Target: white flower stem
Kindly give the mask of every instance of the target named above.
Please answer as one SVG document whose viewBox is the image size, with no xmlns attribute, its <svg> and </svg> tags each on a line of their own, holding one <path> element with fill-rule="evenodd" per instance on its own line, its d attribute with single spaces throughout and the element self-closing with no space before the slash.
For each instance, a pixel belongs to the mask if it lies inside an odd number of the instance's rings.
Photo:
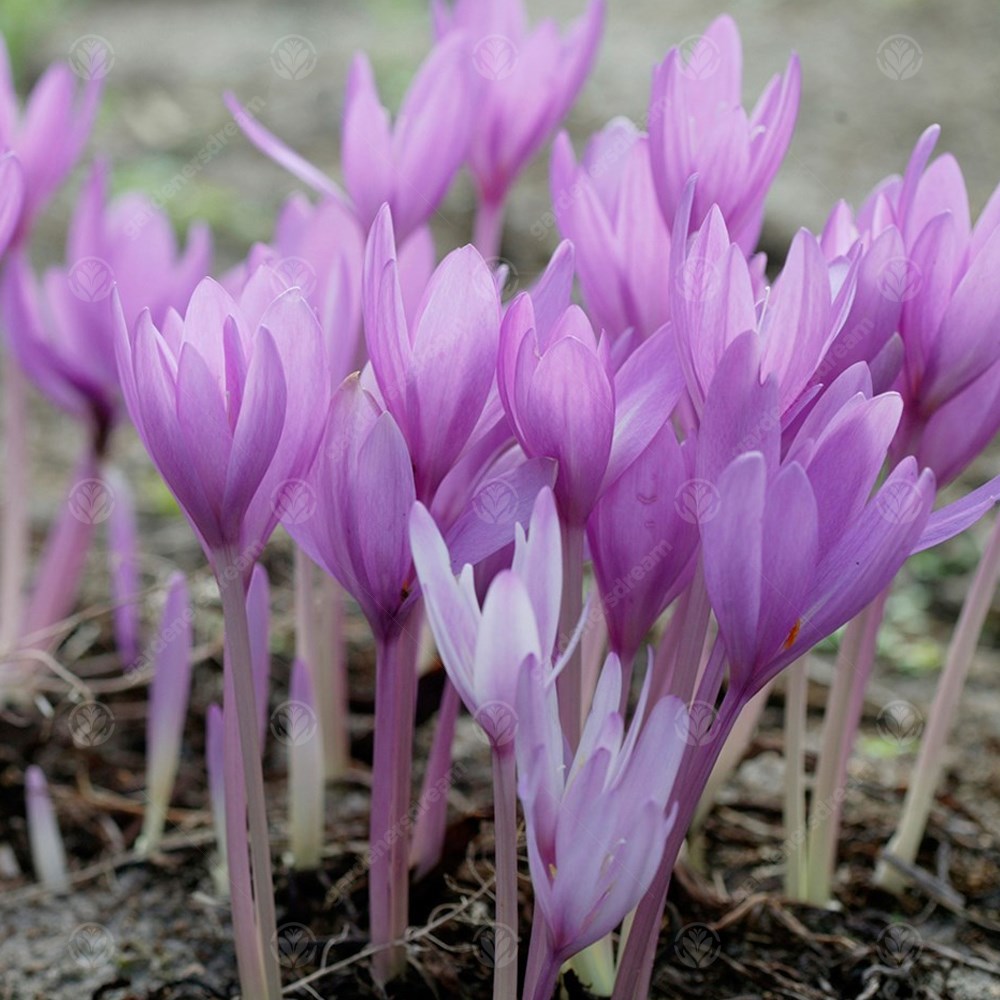
<svg viewBox="0 0 1000 1000">
<path fill-rule="evenodd" d="M 896 831 L 886 848 L 886 852 L 911 865 L 915 860 L 945 763 L 945 749 L 976 648 L 1000 578 L 1000 517 L 997 517 L 954 630 L 932 704 L 932 708 L 906 795 L 901 818 Z M 876 869 L 875 881 L 880 887 L 898 893 L 904 883 L 899 871 L 883 860 Z"/>
</svg>

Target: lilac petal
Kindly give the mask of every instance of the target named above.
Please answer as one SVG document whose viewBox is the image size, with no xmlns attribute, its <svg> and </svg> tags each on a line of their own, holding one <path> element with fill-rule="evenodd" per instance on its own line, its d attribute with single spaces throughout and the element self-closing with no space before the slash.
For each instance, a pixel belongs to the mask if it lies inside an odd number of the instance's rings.
<svg viewBox="0 0 1000 1000">
<path fill-rule="evenodd" d="M 547 336 L 571 303 L 574 276 L 575 258 L 574 245 L 567 240 L 563 240 L 555 250 L 543 273 L 531 290 L 530 299 L 534 312 L 534 324 L 542 344 L 548 344 Z"/>
<path fill-rule="evenodd" d="M 604 482 L 610 485 L 641 454 L 673 411 L 685 387 L 684 377 L 677 359 L 675 342 L 669 328 L 664 327 L 646 340 L 632 353 L 616 374 L 614 385 L 615 403 L 615 419 L 614 434 Z"/>
<path fill-rule="evenodd" d="M 955 228 L 949 215 L 943 214 L 930 221 L 921 233 L 910 251 L 905 267 L 919 277 L 921 283 L 918 293 L 907 298 L 903 302 L 900 329 L 906 348 L 906 372 L 912 385 L 919 386 L 925 365 L 932 353 L 942 320 L 953 292 L 955 276 L 959 261 L 959 251 L 955 237 Z"/>
<path fill-rule="evenodd" d="M 358 53 L 353 60 L 347 82 L 341 142 L 343 168 L 346 185 L 363 226 L 367 228 L 385 202 L 392 202 L 395 171 L 389 115 L 379 99 L 370 63 L 364 54 Z"/>
<path fill-rule="evenodd" d="M 912 205 L 917 195 L 921 177 L 941 131 L 940 126 L 935 124 L 928 127 L 919 137 L 907 166 L 899 192 L 896 211 L 898 220 L 903 224 L 909 218 Z M 909 243 L 916 234 L 904 231 L 904 235 Z"/>
<path fill-rule="evenodd" d="M 821 520 L 817 503 L 818 495 L 802 467 L 794 462 L 783 467 L 769 486 L 763 524 L 761 613 L 758 629 L 758 649 L 767 656 L 796 636 L 820 550 L 819 543 Z"/>
<path fill-rule="evenodd" d="M 959 534 L 978 521 L 1000 501 L 1000 475 L 962 498 L 933 512 L 928 520 L 910 553 L 916 553 L 935 546 Z"/>
<path fill-rule="evenodd" d="M 706 585 L 725 645 L 728 659 L 734 671 L 748 669 L 756 660 L 758 624 L 761 612 L 762 597 L 763 539 L 767 466 L 764 458 L 759 452 L 750 452 L 735 459 L 720 475 L 718 484 L 719 496 L 718 512 L 702 524 L 703 558 Z"/>
<path fill-rule="evenodd" d="M 398 422 L 405 422 L 407 410 L 406 389 L 411 363 L 410 337 L 399 279 L 391 213 L 388 206 L 382 206 L 371 229 L 366 246 L 363 274 L 363 310 L 366 344 L 381 391 Z"/>
<path fill-rule="evenodd" d="M 553 487 L 556 474 L 555 463 L 546 458 L 522 459 L 512 468 L 505 468 L 499 463 L 490 467 L 446 532 L 448 547 L 452 554 L 452 565 L 455 570 L 466 564 L 475 565 L 514 541 L 516 525 L 526 526 L 540 490 Z"/>
<path fill-rule="evenodd" d="M 996 287 L 995 277 L 1000 264 L 1000 231 L 996 231 L 988 240 L 959 283 L 945 311 L 928 361 L 924 391 L 927 407 L 932 408 L 952 396 L 985 371 L 1000 358 L 1000 337 L 996 334 L 1000 321 L 1000 292 Z"/>
<path fill-rule="evenodd" d="M 781 389 L 781 406 L 782 412 L 797 397 L 814 372 L 827 348 L 832 331 L 830 327 L 831 300 L 828 268 L 816 239 L 805 230 L 799 230 L 792 243 L 786 263 L 770 294 L 763 320 L 761 368 L 766 373 L 777 372 Z"/>
<path fill-rule="evenodd" d="M 0 255 L 4 252 L 16 227 L 21 211 L 25 187 L 23 171 L 17 158 L 9 153 L 0 157 Z"/>
<path fill-rule="evenodd" d="M 457 581 L 452 569 L 452 562 L 446 545 L 431 515 L 418 501 L 413 507 L 409 519 L 409 535 L 413 559 L 424 600 L 424 606 L 433 631 L 438 649 L 449 676 L 470 712 L 478 711 L 474 690 L 473 666 L 477 631 L 481 615 L 474 591 L 470 594 L 467 587 Z"/>
<path fill-rule="evenodd" d="M 514 709 L 518 682 L 518 675 L 526 659 L 530 657 L 541 658 L 539 635 L 531 599 L 524 582 L 511 571 L 501 571 L 492 583 L 483 604 L 482 617 L 476 640 L 473 674 L 478 703 L 477 708 L 494 701 Z"/>
<path fill-rule="evenodd" d="M 554 496 L 548 487 L 541 489 L 536 496 L 526 539 L 522 531 L 517 531 L 512 568 L 515 574 L 525 582 L 536 617 L 543 658 L 550 655 L 555 646 L 557 636 L 562 593 L 562 550 L 560 526 Z"/>
<path fill-rule="evenodd" d="M 918 475 L 914 460 L 906 459 L 897 466 L 864 511 L 849 527 L 840 542 L 818 565 L 813 590 L 814 607 L 804 615 L 798 643 L 790 646 L 787 655 L 800 654 L 854 616 L 886 587 L 922 536 L 935 492 L 933 474 L 926 470 Z"/>
<path fill-rule="evenodd" d="M 433 486 L 439 482 L 464 446 L 481 412 L 494 377 L 499 333 L 500 303 L 490 272 L 477 251 L 471 246 L 450 253 L 434 273 L 418 312 L 412 344 L 411 377 L 413 381 L 416 426 L 405 428 L 419 468 L 433 470 L 425 473 Z"/>
<path fill-rule="evenodd" d="M 394 206 L 401 239 L 429 218 L 437 208 L 466 156 L 473 122 L 469 79 L 470 63 L 467 39 L 459 32 L 437 45 L 417 73 L 401 105 L 392 139 L 392 149 L 397 173 Z"/>
<path fill-rule="evenodd" d="M 389 614 L 400 605 L 407 595 L 405 591 L 412 582 L 409 578 L 410 558 L 408 534 L 408 516 L 415 499 L 411 461 L 402 434 L 389 414 L 384 413 L 377 418 L 371 431 L 358 452 L 358 476 L 354 487 L 363 506 L 365 523 L 359 527 L 363 537 L 359 555 L 365 578 L 369 581 L 371 594 L 383 612 Z"/>
<path fill-rule="evenodd" d="M 737 338 L 722 356 L 705 401 L 697 453 L 696 473 L 698 478 L 713 484 L 732 460 L 743 452 L 756 451 L 763 455 L 767 470 L 777 468 L 780 448 L 780 414 L 776 379 L 770 378 L 761 383 L 759 376 L 759 339 L 755 333 L 749 332 Z"/>
<path fill-rule="evenodd" d="M 614 420 L 614 394 L 605 370 L 593 352 L 572 335 L 557 341 L 541 358 L 531 380 L 524 421 L 525 429 L 535 454 L 558 458 L 560 465 L 556 491 L 573 515 L 583 521 L 589 512 L 606 471 L 612 443 Z"/>
<path fill-rule="evenodd" d="M 192 342 L 187 342 L 182 347 L 178 361 L 175 417 L 191 472 L 196 476 L 215 507 L 221 511 L 224 502 L 227 474 L 232 448 L 232 433 L 229 427 L 224 401 L 215 375 Z M 238 509 L 234 515 L 237 520 L 242 517 L 243 509 Z"/>
<path fill-rule="evenodd" d="M 328 197 L 343 198 L 343 194 L 339 188 L 331 179 L 294 151 L 263 126 L 240 104 L 235 95 L 227 91 L 223 97 L 235 121 L 249 141 L 261 151 L 308 186 Z"/>
</svg>

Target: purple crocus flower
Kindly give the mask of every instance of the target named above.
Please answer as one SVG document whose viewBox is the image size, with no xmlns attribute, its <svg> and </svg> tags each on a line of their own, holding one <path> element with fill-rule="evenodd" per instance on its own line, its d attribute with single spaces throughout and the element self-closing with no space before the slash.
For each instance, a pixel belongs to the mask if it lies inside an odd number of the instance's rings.
<svg viewBox="0 0 1000 1000">
<path fill-rule="evenodd" d="M 364 229 L 370 228 L 383 204 L 389 203 L 401 243 L 431 216 L 445 196 L 453 178 L 466 158 L 474 116 L 480 112 L 473 104 L 467 39 L 460 33 L 436 45 L 414 79 L 402 103 L 394 125 L 380 101 L 369 61 L 363 53 L 354 57 L 347 83 L 341 144 L 345 183 Z"/>
<path fill-rule="evenodd" d="M 499 0 L 492 2 L 457 0 L 451 9 L 443 0 L 432 0 L 436 33 L 442 44 L 455 33 L 464 34 L 474 70 L 469 79 L 473 116 L 469 164 L 477 189 L 480 205 L 475 243 L 487 258 L 498 253 L 503 202 L 510 186 L 568 112 L 593 64 L 603 25 L 605 0 L 592 0 L 585 14 L 561 37 L 557 24 L 548 18 L 529 30 L 522 0 Z"/>
<path fill-rule="evenodd" d="M 131 193 L 107 202 L 108 169 L 106 163 L 95 164 L 74 210 L 67 237 L 65 264 L 45 273 L 40 294 L 25 256 L 13 256 L 4 275 L 3 292 L 9 340 L 19 364 L 44 395 L 60 408 L 90 422 L 100 454 L 119 413 L 120 395 L 114 347 L 112 289 L 116 288 L 126 322 L 131 329 L 143 309 L 148 309 L 153 324 L 162 325 L 170 308 L 181 309 L 210 266 L 211 242 L 207 226 L 192 227 L 186 251 L 179 253 L 169 219 L 142 195 Z"/>
<path fill-rule="evenodd" d="M 14 154 L 6 153 L 0 157 L 0 257 L 4 253 L 13 236 L 22 209 L 24 194 L 24 176 L 19 162 Z"/>
<path fill-rule="evenodd" d="M 611 654 L 604 665 L 576 754 L 568 757 L 559 719 L 556 691 L 548 665 L 532 660 L 521 670 L 518 694 L 518 726 L 515 742 L 519 774 L 518 789 L 526 822 L 526 839 L 536 907 L 532 944 L 523 996 L 528 1000 L 547 1000 L 551 998 L 561 964 L 613 930 L 637 904 L 649 886 L 658 867 L 676 812 L 667 808 L 686 745 L 685 714 L 680 700 L 666 697 L 647 710 L 648 681 L 628 729 L 620 712 L 622 676 L 619 660 Z"/>
<path fill-rule="evenodd" d="M 858 257 L 856 287 L 849 313 L 813 374 L 812 383 L 827 384 L 856 362 L 865 361 L 872 373 L 873 381 L 878 392 L 890 388 L 898 375 L 903 361 L 902 343 L 897 333 L 904 299 L 908 293 L 901 283 L 907 281 L 902 233 L 894 226 L 889 226 L 876 235 L 858 231 L 848 204 L 840 202 L 831 213 L 820 237 L 820 246 L 830 265 L 832 277 L 850 270 L 854 259 Z"/>
<path fill-rule="evenodd" d="M 469 440 L 484 409 L 494 378 L 500 318 L 500 303 L 496 285 L 487 265 L 473 247 L 467 246 L 448 255 L 432 275 L 412 320 L 406 317 L 394 242 L 392 217 L 386 205 L 379 214 L 368 240 L 364 272 L 363 307 L 367 347 L 381 395 L 404 435 L 413 462 L 417 495 L 428 501 Z"/>
<path fill-rule="evenodd" d="M 130 328 L 116 295 L 116 349 L 123 396 L 129 412 L 152 459 L 192 523 L 213 565 L 238 558 L 247 579 L 257 555 L 276 525 L 281 507 L 275 499 L 285 482 L 302 477 L 311 464 L 320 440 L 329 392 L 326 358 L 316 316 L 297 289 L 282 290 L 272 273 L 262 268 L 247 285 L 239 302 L 207 277 L 196 287 L 183 318 L 170 309 L 159 330 L 147 308 Z"/>
<path fill-rule="evenodd" d="M 521 293 L 507 310 L 501 328 L 497 381 L 503 405 L 516 436 L 527 455 L 554 458 L 560 465 L 554 490 L 563 520 L 582 526 L 600 493 L 641 453 L 674 408 L 682 388 L 667 329 L 648 339 L 613 373 L 608 339 L 598 340 L 588 319 L 579 307 L 571 305 L 537 314 L 531 294 Z"/>
<path fill-rule="evenodd" d="M 470 713 L 476 718 L 493 744 L 506 744 L 513 732 L 505 723 L 514 718 L 519 667 L 529 655 L 541 662 L 549 662 L 556 643 L 562 588 L 562 571 L 559 524 L 552 492 L 546 487 L 537 494 L 527 535 L 517 524 L 512 565 L 494 576 L 481 607 L 477 596 L 472 565 L 466 564 L 456 579 L 449 550 L 431 515 L 422 504 L 416 504 L 410 516 L 410 534 L 414 560 L 428 617 L 447 673 Z"/>
<path fill-rule="evenodd" d="M 511 567 L 495 574 L 480 608 L 472 565 L 465 564 L 458 579 L 454 577 L 448 548 L 427 509 L 416 503 L 409 519 L 414 558 L 429 619 L 449 679 L 490 740 L 493 760 L 496 843 L 496 918 L 499 926 L 517 928 L 517 883 L 516 793 L 514 743 L 517 721 L 516 703 L 519 672 L 530 662 L 550 663 L 559 624 L 562 594 L 562 561 L 560 527 L 552 492 L 546 487 L 536 497 L 527 536 L 518 524 Z M 516 954 L 495 972 L 494 1000 L 515 1000 L 517 983 Z"/>
<path fill-rule="evenodd" d="M 680 360 L 696 412 L 700 412 L 706 390 L 727 347 L 746 330 L 757 330 L 761 339 L 761 371 L 776 376 L 782 414 L 799 403 L 812 378 L 844 326 L 855 295 L 857 258 L 846 266 L 828 264 L 816 238 L 803 228 L 794 237 L 783 270 L 766 296 L 757 302 L 750 269 L 740 248 L 730 239 L 722 213 L 715 205 L 685 250 L 683 240 L 675 240 L 671 268 L 671 317 Z M 686 230 L 696 184 L 691 184 L 680 207 L 674 231 Z"/>
<path fill-rule="evenodd" d="M 687 53 L 674 47 L 654 73 L 649 109 L 650 150 L 654 182 L 664 218 L 672 224 L 687 182 L 696 173 L 699 178 L 693 217 L 702 220 L 712 205 L 718 205 L 735 242 L 745 255 L 753 251 L 761 229 L 764 199 L 790 143 L 798 107 L 801 74 L 797 57 L 793 55 L 783 76 L 774 75 L 749 116 L 742 106 L 742 48 L 736 24 L 727 14 L 716 19 Z M 679 234 L 673 226 L 675 237 L 682 240 L 687 233 Z"/>
<path fill-rule="evenodd" d="M 13 241 L 18 244 L 24 242 L 37 215 L 66 178 L 80 157 L 96 116 L 102 85 L 99 79 L 89 79 L 78 95 L 78 79 L 67 64 L 57 62 L 48 68 L 35 85 L 23 109 L 19 109 L 6 43 L 0 34 L 0 150 L 12 150 L 17 156 L 23 171 L 24 193 L 17 221 L 13 229 Z"/>
<path fill-rule="evenodd" d="M 473 109 L 470 98 L 470 69 L 467 39 L 461 33 L 436 46 L 418 71 L 402 103 L 394 124 L 380 100 L 366 55 L 356 55 L 348 79 L 341 139 L 342 158 L 347 196 L 331 178 L 297 154 L 252 117 L 230 93 L 225 101 L 248 139 L 264 153 L 322 195 L 350 202 L 363 230 L 368 231 L 384 202 L 391 206 L 401 244 L 434 214 L 467 155 Z"/>
<path fill-rule="evenodd" d="M 636 459 L 601 496 L 587 522 L 587 536 L 612 651 L 620 656 L 626 677 L 630 676 L 635 655 L 659 616 L 690 581 L 698 539 L 697 519 L 690 517 L 677 500 L 682 488 L 694 478 L 693 447 L 678 444 L 672 425 L 668 420 Z"/>
<path fill-rule="evenodd" d="M 890 178 L 877 187 L 858 214 L 857 227 L 872 238 L 895 226 L 903 235 L 903 252 L 888 262 L 881 277 L 884 293 L 900 302 L 899 330 L 903 344 L 902 372 L 896 384 L 906 404 L 893 455 L 911 454 L 934 470 L 942 486 L 960 473 L 1000 427 L 1000 415 L 995 404 L 1000 383 L 1000 341 L 995 334 L 1000 318 L 1000 292 L 992 279 L 1000 263 L 1000 188 L 995 192 L 974 227 L 971 222 L 966 190 L 960 167 L 954 157 L 946 153 L 927 165 L 940 131 L 933 125 L 918 140 L 903 178 Z"/>
<path fill-rule="evenodd" d="M 318 512 L 309 518 L 289 520 L 285 527 L 307 555 L 341 583 L 361 607 L 376 637 L 385 638 L 398 632 L 403 622 L 401 611 L 413 589 L 412 563 L 407 536 L 407 518 L 416 496 L 412 466 L 404 437 L 390 413 L 382 411 L 356 374 L 348 377 L 334 394 L 325 428 L 325 438 L 306 480 L 314 488 Z"/>
<path fill-rule="evenodd" d="M 631 329 L 641 340 L 659 329 L 669 318 L 668 284 L 664 275 L 664 262 L 670 259 L 670 230 L 658 208 L 650 165 L 649 139 L 627 119 L 616 119 L 590 140 L 581 162 L 577 165 L 568 136 L 562 132 L 554 144 L 551 169 L 551 182 L 554 211 L 561 233 L 574 243 L 576 265 L 588 311 L 596 326 L 615 338 Z"/>
<path fill-rule="evenodd" d="M 726 462 L 740 429 L 736 412 L 767 412 L 774 404 L 774 375 L 761 384 L 757 378 L 758 346 L 749 332 L 728 350 L 707 398 L 699 445 L 709 457 L 698 472 L 710 480 L 714 468 L 722 467 L 715 481 L 717 508 L 701 524 L 705 580 L 731 669 L 731 687 L 747 699 L 785 667 L 864 608 L 892 579 L 921 535 L 934 498 L 934 476 L 928 469 L 920 473 L 912 457 L 897 465 L 875 495 L 871 496 L 903 407 L 895 392 L 872 397 L 870 377 L 862 364 L 847 370 L 820 398 L 779 460 L 780 428 L 776 420 L 762 420 L 750 447 Z"/>
</svg>

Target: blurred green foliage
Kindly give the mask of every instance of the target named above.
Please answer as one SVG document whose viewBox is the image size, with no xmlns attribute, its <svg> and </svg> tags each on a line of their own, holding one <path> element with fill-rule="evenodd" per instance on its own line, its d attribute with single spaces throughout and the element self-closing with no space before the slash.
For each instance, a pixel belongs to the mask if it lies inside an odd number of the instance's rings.
<svg viewBox="0 0 1000 1000">
<path fill-rule="evenodd" d="M 17 85 L 24 86 L 24 77 L 34 70 L 31 53 L 38 40 L 50 30 L 52 23 L 66 6 L 67 0 L 3 0 L 0 4 L 0 32 L 5 38 Z"/>
</svg>

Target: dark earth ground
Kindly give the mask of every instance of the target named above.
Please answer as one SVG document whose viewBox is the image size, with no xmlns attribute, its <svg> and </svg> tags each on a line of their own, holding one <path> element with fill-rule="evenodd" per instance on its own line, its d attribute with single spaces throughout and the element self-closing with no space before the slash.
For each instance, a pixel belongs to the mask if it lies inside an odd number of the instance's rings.
<svg viewBox="0 0 1000 1000">
<path fill-rule="evenodd" d="M 684 869 L 675 880 L 656 973 L 656 996 L 720 998 L 1000 997 L 1000 685 L 1000 604 L 996 603 L 967 689 L 920 864 L 933 877 L 899 901 L 868 888 L 875 854 L 891 833 L 915 749 L 885 742 L 874 723 L 882 706 L 901 698 L 927 713 L 942 653 L 984 531 L 911 561 L 894 594 L 846 803 L 835 911 L 781 902 L 781 689 L 776 690 L 750 752 L 707 823 L 697 871 Z M 218 602 L 193 537 L 128 433 L 119 434 L 115 453 L 137 492 L 143 532 L 144 622 L 153 627 L 167 575 L 175 565 L 192 574 L 200 658 L 166 850 L 156 863 L 139 863 L 128 853 L 140 826 L 145 703 L 143 690 L 124 685 L 111 648 L 105 572 L 97 556 L 59 658 L 96 689 L 115 714 L 115 733 L 103 745 L 80 750 L 69 734 L 70 699 L 53 691 L 51 721 L 28 709 L 0 717 L 0 1000 L 183 1000 L 227 996 L 235 989 L 227 912 L 215 895 L 203 760 L 204 707 L 220 697 Z M 218 95 L 225 86 L 266 101 L 263 119 L 318 163 L 332 163 L 347 57 L 357 47 L 369 49 L 393 104 L 421 53 L 427 30 L 423 6 L 414 2 L 255 4 L 66 3 L 44 0 L 24 15 L 20 61 L 27 78 L 88 32 L 109 39 L 117 56 L 95 142 L 115 157 L 119 184 L 158 192 L 227 120 Z M 994 55 L 1000 14 L 993 0 L 958 5 L 877 3 L 826 4 L 757 1 L 730 5 L 744 33 L 749 95 L 798 48 L 806 71 L 797 139 L 771 197 L 764 243 L 777 260 L 797 224 L 818 227 L 836 196 L 857 200 L 882 174 L 902 167 L 917 133 L 936 119 L 966 169 L 974 210 L 981 208 L 1000 173 L 1000 131 L 995 124 L 1000 67 Z M 463 771 L 452 789 L 449 852 L 441 868 L 413 891 L 412 977 L 394 995 L 484 997 L 503 945 L 490 937 L 491 828 L 487 753 L 470 719 L 461 720 L 456 754 Z M 288 984 L 324 965 L 312 997 L 373 996 L 363 958 L 365 878 L 338 904 L 325 905 L 328 889 L 355 866 L 366 832 L 365 762 L 370 758 L 371 660 L 362 624 L 351 624 L 355 775 L 328 795 L 328 850 L 320 876 L 294 880 L 278 866 L 281 949 Z M 642 117 L 651 65 L 670 45 L 701 30 L 720 4 L 612 0 L 608 34 L 598 69 L 570 123 L 582 138 L 616 112 Z M 295 184 L 237 138 L 166 206 L 180 226 L 196 215 L 209 218 L 219 235 L 221 266 L 238 258 L 251 240 L 267 238 L 275 208 Z M 32 884 L 23 827 L 24 762 L 40 763 L 52 787 L 74 874 L 74 893 L 55 900 Z M 64 494 L 79 439 L 38 403 L 32 441 L 38 539 Z M 517 187 L 503 250 L 527 284 L 556 239 L 531 234 L 546 209 L 545 162 L 538 162 Z M 281 538 L 267 552 L 275 610 L 272 708 L 284 701 L 291 648 L 289 548 Z M 316 72 L 293 82 L 276 77 L 268 59 L 274 42 L 290 33 L 310 38 L 318 53 Z M 889 80 L 875 68 L 880 41 L 898 33 L 917 41 L 924 59 L 919 72 L 908 80 Z M 435 222 L 441 248 L 468 238 L 470 193 L 461 183 Z M 274 745 L 267 759 L 276 850 L 283 845 L 284 758 Z M 63 196 L 42 228 L 39 259 L 57 255 L 70 196 Z M 815 749 L 832 643 L 815 662 L 809 747 Z M 971 486 L 996 472 L 995 451 L 968 473 Z M 424 684 L 423 715 L 436 705 L 433 679 Z M 559 0 L 544 7 L 566 17 L 578 4 Z M 428 744 L 433 722 L 426 718 L 419 739 Z M 760 893 L 741 898 L 751 879 Z"/>
</svg>

